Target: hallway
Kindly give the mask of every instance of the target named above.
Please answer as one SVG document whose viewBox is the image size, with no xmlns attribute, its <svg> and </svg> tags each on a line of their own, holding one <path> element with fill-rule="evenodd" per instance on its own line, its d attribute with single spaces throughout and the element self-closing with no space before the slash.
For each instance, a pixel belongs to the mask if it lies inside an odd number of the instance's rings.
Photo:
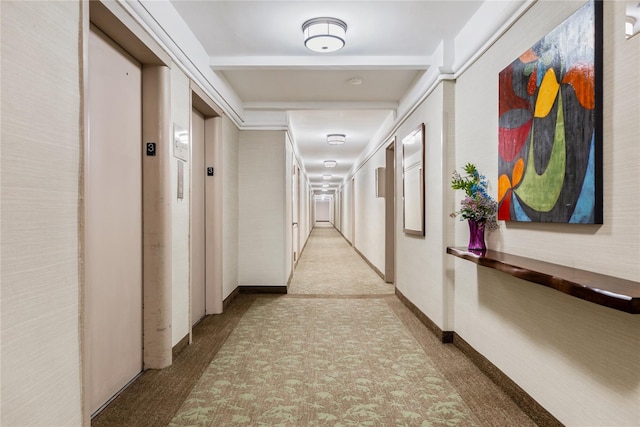
<svg viewBox="0 0 640 427">
<path fill-rule="evenodd" d="M 468 425 L 517 426 L 535 425 L 500 389 L 485 376 L 454 346 L 440 343 L 395 296 L 393 285 L 383 283 L 334 228 L 315 226 L 302 255 L 287 296 L 238 294 L 223 315 L 208 316 L 194 330 L 193 343 L 175 357 L 173 367 L 160 371 L 147 371 L 92 421 L 93 426 L 134 425 L 212 425 L 279 425 L 296 426 L 319 425 Z"/>
<path fill-rule="evenodd" d="M 332 225 L 328 223 L 316 223 L 308 242 L 302 254 L 288 290 L 288 294 L 321 295 L 361 295 L 394 294 L 394 285 L 386 283 L 373 271 L 353 249 Z"/>
</svg>

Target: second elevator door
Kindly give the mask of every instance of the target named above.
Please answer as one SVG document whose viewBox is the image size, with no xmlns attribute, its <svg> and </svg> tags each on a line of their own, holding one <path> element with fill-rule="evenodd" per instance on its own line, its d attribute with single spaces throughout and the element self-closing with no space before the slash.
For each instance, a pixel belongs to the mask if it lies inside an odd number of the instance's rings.
<svg viewBox="0 0 640 427">
<path fill-rule="evenodd" d="M 192 181 L 192 193 L 191 197 L 192 209 L 191 254 L 191 325 L 195 324 L 205 316 L 205 202 L 205 178 L 206 174 L 205 163 L 205 118 L 194 108 L 192 114 L 192 171 L 191 175 Z"/>
</svg>

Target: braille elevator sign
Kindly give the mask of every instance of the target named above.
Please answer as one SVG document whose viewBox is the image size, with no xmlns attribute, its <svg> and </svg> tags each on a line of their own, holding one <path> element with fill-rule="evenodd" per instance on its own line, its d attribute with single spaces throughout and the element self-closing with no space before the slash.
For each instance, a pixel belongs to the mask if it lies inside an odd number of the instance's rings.
<svg viewBox="0 0 640 427">
<path fill-rule="evenodd" d="M 150 143 L 146 143 L 146 155 L 149 156 L 156 156 L 156 143 L 154 142 L 148 142 Z"/>
</svg>

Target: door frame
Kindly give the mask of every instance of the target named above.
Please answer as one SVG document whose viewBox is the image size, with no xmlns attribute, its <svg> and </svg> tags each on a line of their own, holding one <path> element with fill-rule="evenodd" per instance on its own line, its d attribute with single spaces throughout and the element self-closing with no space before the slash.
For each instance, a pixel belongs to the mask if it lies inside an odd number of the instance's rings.
<svg viewBox="0 0 640 427">
<path fill-rule="evenodd" d="M 300 169 L 297 160 L 294 159 L 292 166 L 292 223 L 292 267 L 291 272 L 293 273 L 300 257 L 300 213 L 301 208 L 300 200 L 301 188 L 300 179 Z"/>
<path fill-rule="evenodd" d="M 385 265 L 384 280 L 388 283 L 394 283 L 395 279 L 395 234 L 396 230 L 395 211 L 395 198 L 396 188 L 395 173 L 396 169 L 395 150 L 396 141 L 395 137 L 385 149 L 385 244 Z"/>
<path fill-rule="evenodd" d="M 91 411 L 89 393 L 91 382 L 88 360 L 88 335 L 86 306 L 87 286 L 84 265 L 86 257 L 85 231 L 86 207 L 85 201 L 87 189 L 85 174 L 89 167 L 89 119 L 91 112 L 89 106 L 89 39 L 91 24 L 96 27 L 142 65 L 142 132 L 139 149 L 144 150 L 146 146 L 145 141 L 155 141 L 158 148 L 169 146 L 168 132 L 159 132 L 169 126 L 168 67 L 172 58 L 152 39 L 141 25 L 132 21 L 127 11 L 118 2 L 80 2 L 81 14 L 81 54 L 82 70 L 80 94 L 82 106 L 81 114 L 82 128 L 81 170 L 79 212 L 80 268 L 79 275 L 82 306 L 79 315 L 83 332 L 80 337 L 82 356 L 81 374 L 82 380 L 82 425 L 90 425 Z M 142 240 L 143 254 L 142 259 L 143 281 L 142 286 L 144 294 L 142 313 L 143 321 L 143 369 L 166 367 L 171 364 L 171 337 L 170 300 L 164 297 L 170 295 L 171 261 L 170 250 L 153 251 L 148 248 L 154 245 L 170 248 L 171 230 L 170 226 L 171 220 L 170 206 L 158 206 L 149 222 L 146 217 L 150 215 L 149 202 L 164 197 L 170 200 L 169 165 L 165 154 L 159 150 L 152 167 L 143 152 L 142 167 L 142 213 L 143 219 Z M 153 281 L 154 292 L 148 292 L 149 280 Z M 154 242 L 148 242 L 150 232 L 157 238 Z M 168 268 L 158 268 L 164 264 Z"/>
<path fill-rule="evenodd" d="M 351 213 L 350 211 L 351 217 L 351 244 L 354 248 L 356 245 L 355 239 L 356 237 L 356 214 L 355 210 L 356 206 L 356 201 L 355 190 L 356 186 L 355 181 L 355 177 L 352 177 L 351 182 L 351 190 L 350 194 L 351 198 L 350 203 Z"/>
<path fill-rule="evenodd" d="M 206 174 L 205 182 L 205 315 L 222 313 L 224 309 L 223 290 L 223 205 L 224 179 L 222 112 L 211 99 L 192 79 L 190 83 L 191 97 L 191 105 L 203 115 L 205 120 L 204 139 L 204 146 L 205 168 L 213 168 L 213 175 Z"/>
<path fill-rule="evenodd" d="M 87 134 L 83 163 L 83 247 L 83 289 L 84 329 L 83 333 L 84 369 L 87 379 L 86 404 L 90 413 L 97 414 L 123 390 L 127 385 L 141 374 L 144 368 L 143 357 L 143 217 L 142 153 L 138 151 L 142 132 L 142 64 L 95 25 L 90 25 L 88 34 L 87 77 L 85 82 L 88 92 L 92 79 L 111 67 L 106 65 L 119 64 L 116 73 L 109 75 L 120 75 L 123 65 L 132 79 L 137 74 L 135 85 L 124 90 L 117 98 L 130 100 L 129 105 L 137 104 L 135 109 L 126 114 L 131 120 L 132 132 L 126 132 L 126 137 L 118 139 L 116 143 L 123 143 L 117 151 L 111 152 L 109 141 L 117 136 L 99 134 L 97 130 L 98 124 L 102 125 L 102 118 L 96 115 L 87 117 L 87 126 L 91 131 L 93 122 L 93 138 Z M 116 232 L 100 236 L 105 231 L 98 219 L 105 212 L 99 206 L 108 192 L 115 191 L 123 185 L 99 171 L 105 166 L 109 169 L 124 164 L 127 169 L 118 175 L 124 176 L 128 173 L 130 179 L 126 179 L 127 189 L 119 195 L 129 201 L 120 208 L 111 204 L 107 209 L 117 209 L 117 214 L 123 214 L 127 217 L 119 226 L 135 228 L 124 233 Z M 114 349 L 108 337 L 119 343 L 122 357 L 114 363 L 97 363 L 101 347 L 107 354 Z M 95 92 L 85 106 L 87 112 L 94 106 L 99 108 L 105 104 L 117 108 L 113 104 L 114 94 L 110 92 L 99 97 Z M 101 271 L 110 269 L 122 262 L 124 282 L 116 279 L 106 281 Z M 118 248 L 124 243 L 120 239 L 127 239 L 126 259 L 108 260 L 112 256 L 120 256 Z M 105 292 L 118 299 L 119 303 L 101 303 L 99 295 Z M 95 53 L 97 58 L 102 58 L 102 68 L 92 67 L 90 55 Z M 126 326 L 115 330 L 110 326 L 120 318 L 127 320 Z M 121 318 L 114 309 L 123 309 L 125 313 Z M 110 244 L 107 242 L 111 237 L 117 239 Z M 94 253 L 89 257 L 90 248 L 95 248 Z M 107 125 L 114 124 L 106 116 Z M 92 375 L 96 375 L 99 379 L 94 382 Z M 90 189 L 99 191 L 89 194 Z M 119 291 L 113 294 L 113 287 Z M 91 317 L 95 311 L 100 314 Z M 129 252 L 134 246 L 136 251 Z M 108 56 L 101 57 L 101 52 Z M 129 127 L 122 123 L 122 128 Z"/>
<path fill-rule="evenodd" d="M 189 344 L 191 344 L 193 339 L 192 334 L 192 328 L 206 316 L 206 186 L 206 166 L 202 168 L 195 168 L 196 164 L 194 158 L 196 143 L 194 136 L 194 123 L 193 116 L 196 114 L 200 116 L 202 120 L 202 139 L 199 143 L 203 145 L 198 149 L 202 154 L 202 164 L 206 165 L 205 149 L 206 143 L 206 116 L 191 101 L 190 128 L 189 134 L 191 139 L 190 162 L 190 184 L 189 229 L 189 318 L 190 323 L 189 332 Z M 202 309 L 202 316 L 194 320 L 193 316 L 194 314 L 194 293 L 195 285 L 194 280 L 196 252 L 202 250 L 202 282 L 201 284 L 203 292 Z M 202 223 L 201 228 L 196 229 L 195 219 L 196 215 L 195 205 L 197 197 L 202 197 Z M 198 180 L 202 180 L 202 194 L 196 197 L 194 189 L 195 184 Z M 195 247 L 195 237 L 200 231 L 202 235 L 203 241 L 202 247 Z"/>
</svg>

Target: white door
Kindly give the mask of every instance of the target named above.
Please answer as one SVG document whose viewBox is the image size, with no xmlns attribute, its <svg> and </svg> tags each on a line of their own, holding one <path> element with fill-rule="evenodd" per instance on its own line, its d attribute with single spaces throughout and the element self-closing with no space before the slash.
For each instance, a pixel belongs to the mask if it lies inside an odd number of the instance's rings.
<svg viewBox="0 0 640 427">
<path fill-rule="evenodd" d="M 356 247 L 355 237 L 356 239 L 356 214 L 355 209 L 356 205 L 355 200 L 355 178 L 352 178 L 351 183 L 351 198 L 350 202 L 351 206 L 350 205 L 351 211 L 351 242 L 352 246 Z"/>
<path fill-rule="evenodd" d="M 192 109 L 192 147 L 191 180 L 192 184 L 191 209 L 191 325 L 195 324 L 205 316 L 205 197 L 205 178 L 206 174 L 205 163 L 205 119 L 197 110 Z"/>
<path fill-rule="evenodd" d="M 89 39 L 89 81 L 88 85 L 89 135 L 85 179 L 85 292 L 86 346 L 88 381 L 88 401 L 92 414 L 142 371 L 142 227 L 141 136 L 141 66 L 136 61 L 98 31 L 92 29 Z"/>
<path fill-rule="evenodd" d="M 299 258 L 299 219 L 299 203 L 300 195 L 299 191 L 300 183 L 300 172 L 298 167 L 295 163 L 292 168 L 293 169 L 292 180 L 292 241 L 293 261 L 292 266 L 295 267 Z"/>
</svg>

